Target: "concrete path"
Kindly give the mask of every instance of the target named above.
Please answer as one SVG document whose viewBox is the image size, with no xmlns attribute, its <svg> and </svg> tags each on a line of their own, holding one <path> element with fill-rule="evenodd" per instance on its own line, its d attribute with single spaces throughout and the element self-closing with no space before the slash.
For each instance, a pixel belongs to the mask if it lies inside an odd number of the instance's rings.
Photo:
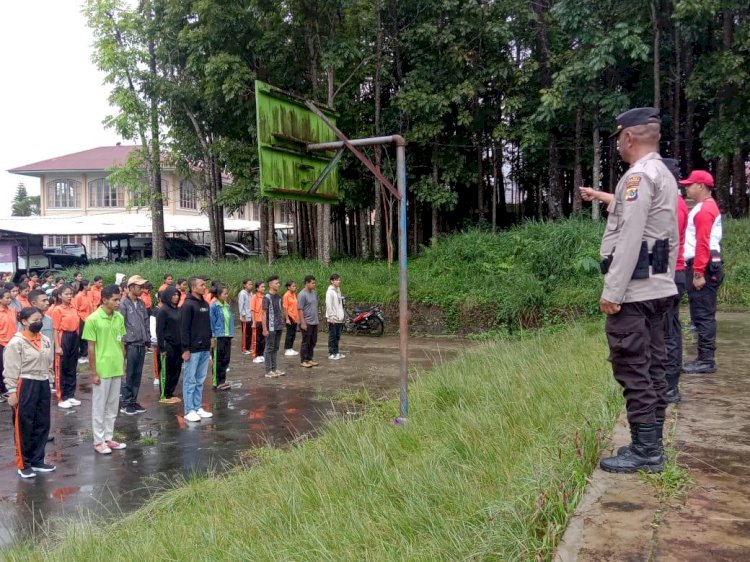
<svg viewBox="0 0 750 562">
<path fill-rule="evenodd" d="M 719 315 L 719 329 L 717 359 L 719 370 L 715 375 L 683 375 L 681 386 L 683 400 L 678 407 L 670 409 L 668 424 L 676 424 L 674 443 L 678 463 L 686 468 L 695 485 L 683 498 L 670 500 L 660 498 L 656 488 L 637 475 L 613 475 L 596 469 L 582 501 L 569 525 L 555 559 L 560 562 L 600 562 L 653 561 L 697 562 L 750 561 L 750 375 L 750 315 L 745 313 L 724 313 Z M 629 437 L 624 415 L 617 423 L 608 455 L 612 449 L 628 442 Z M 687 359 L 694 357 L 694 345 L 687 345 Z"/>
</svg>

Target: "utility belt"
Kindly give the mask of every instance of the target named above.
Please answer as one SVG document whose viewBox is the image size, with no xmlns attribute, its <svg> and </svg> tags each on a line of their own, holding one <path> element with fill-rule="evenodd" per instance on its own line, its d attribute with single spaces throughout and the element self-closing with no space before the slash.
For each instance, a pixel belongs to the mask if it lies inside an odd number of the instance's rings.
<svg viewBox="0 0 750 562">
<path fill-rule="evenodd" d="M 669 239 L 664 239 L 655 241 L 651 252 L 648 251 L 648 245 L 646 241 L 642 241 L 637 262 L 634 270 L 631 279 L 645 279 L 650 277 L 650 270 L 655 274 L 662 274 L 667 273 L 669 264 Z M 600 265 L 600 270 L 603 275 L 608 273 L 614 258 L 614 248 L 613 252 L 608 256 L 601 260 Z"/>
</svg>

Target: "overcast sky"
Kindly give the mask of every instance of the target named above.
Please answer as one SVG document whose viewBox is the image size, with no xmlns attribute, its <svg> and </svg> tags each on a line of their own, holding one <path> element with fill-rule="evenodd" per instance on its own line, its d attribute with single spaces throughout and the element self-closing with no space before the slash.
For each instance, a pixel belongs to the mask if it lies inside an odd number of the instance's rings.
<svg viewBox="0 0 750 562">
<path fill-rule="evenodd" d="M 39 179 L 10 174 L 5 170 L 50 158 L 105 145 L 113 145 L 120 140 L 114 131 L 103 127 L 102 120 L 113 112 L 107 101 L 109 90 L 103 83 L 103 76 L 91 61 L 92 36 L 81 12 L 82 0 L 4 0 L 0 28 L 0 75 L 2 79 L 0 96 L 0 216 L 10 216 L 10 203 L 19 182 L 24 182 L 31 194 L 39 194 Z"/>
</svg>

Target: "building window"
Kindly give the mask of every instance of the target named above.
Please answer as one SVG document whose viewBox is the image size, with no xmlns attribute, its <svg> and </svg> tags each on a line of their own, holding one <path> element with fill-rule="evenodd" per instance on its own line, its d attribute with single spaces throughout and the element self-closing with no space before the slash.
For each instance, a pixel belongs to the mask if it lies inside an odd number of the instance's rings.
<svg viewBox="0 0 750 562">
<path fill-rule="evenodd" d="M 89 206 L 103 208 L 120 207 L 124 207 L 124 190 L 119 187 L 111 186 L 109 182 L 106 178 L 99 178 L 88 183 Z"/>
<path fill-rule="evenodd" d="M 188 180 L 180 181 L 179 194 L 179 207 L 182 209 L 189 209 L 193 210 L 197 209 L 197 191 L 192 181 Z"/>
<path fill-rule="evenodd" d="M 165 208 L 169 205 L 169 186 L 167 180 L 161 180 L 161 187 L 162 203 Z"/>
<path fill-rule="evenodd" d="M 44 247 L 60 248 L 64 244 L 83 244 L 83 237 L 79 235 L 49 235 L 44 237 Z"/>
<path fill-rule="evenodd" d="M 49 208 L 79 208 L 79 188 L 80 182 L 68 179 L 57 179 L 47 183 L 46 200 L 46 206 Z"/>
</svg>

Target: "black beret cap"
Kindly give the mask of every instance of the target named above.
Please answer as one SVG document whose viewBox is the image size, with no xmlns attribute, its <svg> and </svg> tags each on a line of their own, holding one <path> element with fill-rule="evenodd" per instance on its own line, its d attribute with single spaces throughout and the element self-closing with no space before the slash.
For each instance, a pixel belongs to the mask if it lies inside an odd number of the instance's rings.
<svg viewBox="0 0 750 562">
<path fill-rule="evenodd" d="M 653 123 L 661 123 L 658 109 L 651 107 L 643 107 L 641 108 L 634 108 L 622 113 L 616 118 L 617 126 L 616 130 L 609 138 L 617 136 L 624 129 L 639 125 L 643 125 Z"/>
</svg>

